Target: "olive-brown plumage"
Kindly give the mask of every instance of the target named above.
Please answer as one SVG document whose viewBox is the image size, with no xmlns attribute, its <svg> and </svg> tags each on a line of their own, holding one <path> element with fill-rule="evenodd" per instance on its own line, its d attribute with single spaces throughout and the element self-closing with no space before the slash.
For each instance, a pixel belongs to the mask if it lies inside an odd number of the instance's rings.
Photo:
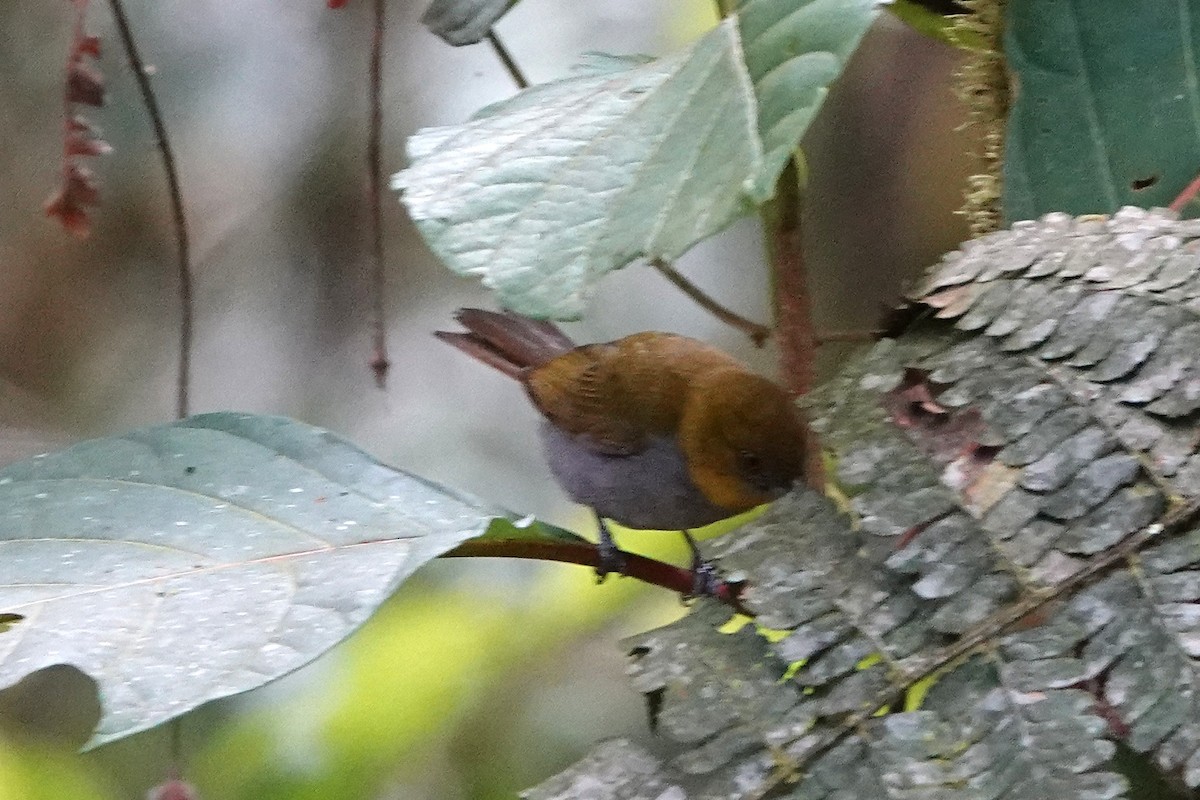
<svg viewBox="0 0 1200 800">
<path fill-rule="evenodd" d="M 554 325 L 511 314 L 464 308 L 457 316 L 467 333 L 437 332 L 438 337 L 520 381 L 543 418 L 542 437 L 551 471 L 574 500 L 592 507 L 598 515 L 634 528 L 684 530 L 724 519 L 781 496 L 801 476 L 804 456 L 803 430 L 791 400 L 781 388 L 714 347 L 683 336 L 657 332 L 638 333 L 613 342 L 577 346 Z"/>
</svg>

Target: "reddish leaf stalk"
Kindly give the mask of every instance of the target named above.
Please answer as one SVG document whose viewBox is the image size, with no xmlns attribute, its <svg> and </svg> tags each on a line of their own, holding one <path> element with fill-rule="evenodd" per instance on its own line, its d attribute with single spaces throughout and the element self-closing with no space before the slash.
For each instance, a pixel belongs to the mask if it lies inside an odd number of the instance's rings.
<svg viewBox="0 0 1200 800">
<path fill-rule="evenodd" d="M 381 162 L 382 120 L 382 65 L 385 34 L 385 0 L 373 0 L 373 30 L 369 71 L 369 93 L 370 117 L 367 154 L 369 182 L 373 271 L 373 349 L 370 365 L 379 389 L 385 388 L 390 362 L 388 354 L 386 331 L 387 323 L 385 302 L 386 282 L 383 237 L 382 208 L 382 166 Z"/>
<path fill-rule="evenodd" d="M 181 419 L 188 416 L 194 311 L 193 279 L 190 261 L 189 237 L 176 161 L 160 108 L 149 77 L 149 72 L 140 55 L 121 0 L 109 0 L 110 5 L 129 64 L 132 70 L 154 131 L 165 173 L 174 226 L 179 280 L 180 324 L 176 415 Z"/>
<path fill-rule="evenodd" d="M 1197 175 L 1171 203 L 1169 209 L 1179 214 L 1200 192 L 1200 175 Z"/>
<path fill-rule="evenodd" d="M 485 539 L 466 542 L 443 554 L 442 558 L 479 557 L 496 557 L 526 559 L 583 565 L 595 569 L 599 567 L 599 557 L 597 547 L 589 543 L 551 542 L 523 540 L 489 540 Z M 688 596 L 693 591 L 693 576 L 690 570 L 636 554 L 626 552 L 622 554 L 625 561 L 623 575 Z M 743 615 L 754 616 L 740 602 L 740 585 L 721 581 L 715 597 Z"/>
<path fill-rule="evenodd" d="M 776 330 L 781 356 L 781 365 L 786 386 L 795 396 L 803 396 L 813 388 L 815 381 L 815 358 L 817 340 L 804 260 L 799 177 L 794 161 L 789 161 L 776 183 L 775 196 L 763 206 L 762 215 L 767 250 L 773 275 L 776 312 Z M 810 427 L 806 432 L 806 477 L 809 485 L 820 492 L 824 486 L 824 476 L 819 442 Z"/>
</svg>

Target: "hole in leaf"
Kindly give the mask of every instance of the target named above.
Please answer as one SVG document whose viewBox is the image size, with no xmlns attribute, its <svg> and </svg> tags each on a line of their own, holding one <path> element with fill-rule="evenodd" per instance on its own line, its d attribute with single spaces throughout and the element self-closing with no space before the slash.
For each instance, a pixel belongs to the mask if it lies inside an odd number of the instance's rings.
<svg viewBox="0 0 1200 800">
<path fill-rule="evenodd" d="M 1158 182 L 1159 178 L 1160 177 L 1156 174 L 1141 178 L 1136 178 L 1130 182 L 1130 186 L 1133 191 L 1143 191 L 1153 186 Z"/>
</svg>

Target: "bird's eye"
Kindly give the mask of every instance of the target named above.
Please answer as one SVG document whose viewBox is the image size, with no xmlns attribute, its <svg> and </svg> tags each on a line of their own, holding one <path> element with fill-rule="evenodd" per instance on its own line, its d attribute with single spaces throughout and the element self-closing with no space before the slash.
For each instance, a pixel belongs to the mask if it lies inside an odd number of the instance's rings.
<svg viewBox="0 0 1200 800">
<path fill-rule="evenodd" d="M 750 451 L 740 451 L 737 453 L 738 465 L 743 473 L 749 475 L 756 475 L 762 472 L 762 463 L 758 454 Z"/>
</svg>

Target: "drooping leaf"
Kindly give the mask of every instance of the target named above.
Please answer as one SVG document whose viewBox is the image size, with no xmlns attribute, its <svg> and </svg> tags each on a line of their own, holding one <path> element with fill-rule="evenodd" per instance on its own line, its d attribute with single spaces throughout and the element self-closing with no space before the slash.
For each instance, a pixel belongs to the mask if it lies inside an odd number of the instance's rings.
<svg viewBox="0 0 1200 800">
<path fill-rule="evenodd" d="M 696 243 L 722 229 L 770 196 L 776 178 L 875 14 L 877 0 L 827 1 L 747 0 L 737 13 L 682 52 L 621 71 L 613 61 L 607 70 L 533 87 L 508 101 L 486 108 L 465 125 L 423 130 L 408 141 L 412 165 L 393 181 L 427 242 L 449 267 L 460 274 L 479 275 L 510 308 L 538 317 L 574 318 L 581 314 L 589 287 L 605 274 L 642 257 L 674 259 Z"/>
<path fill-rule="evenodd" d="M 421 19 L 423 24 L 449 44 L 457 46 L 479 43 L 489 32 L 493 26 L 518 0 L 432 0 Z"/>
<path fill-rule="evenodd" d="M 0 610 L 9 620 L 0 633 L 0 686 L 11 685 L 32 671 L 54 664 L 73 664 L 98 682 L 103 714 L 91 746 L 158 724 L 208 700 L 251 689 L 311 661 L 348 635 L 416 568 L 459 543 L 485 531 L 495 515 L 433 485 L 386 466 L 328 432 L 281 418 L 219 413 L 76 445 L 60 452 L 12 464 L 0 473 Z"/>
<path fill-rule="evenodd" d="M 1111 213 L 1124 205 L 1167 206 L 1200 171 L 1200 85 L 1199 81 L 1200 26 L 1190 3 L 1163 3 L 1155 0 L 1091 3 L 1015 0 L 1006 7 L 1005 51 L 1016 89 L 1008 125 L 1004 169 L 1004 212 L 1007 220 L 1030 219 L 1051 211 L 1075 213 Z"/>
<path fill-rule="evenodd" d="M 772 636 L 718 634 L 721 619 L 704 607 L 678 622 L 639 638 L 630 669 L 664 732 L 681 746 L 653 775 L 662 784 L 696 786 L 696 797 L 953 798 L 1106 800 L 1127 795 L 1114 753 L 1118 742 L 1159 767 L 1168 783 L 1200 786 L 1200 282 L 1200 223 L 1128 207 L 1109 218 L 1051 215 L 969 243 L 935 267 L 915 298 L 927 313 L 902 337 L 879 344 L 806 399 L 812 425 L 821 437 L 841 506 L 805 489 L 774 504 L 765 515 L 705 547 L 730 577 L 747 581 L 742 600 Z M 580 789 L 557 798 L 594 796 Z"/>
</svg>

